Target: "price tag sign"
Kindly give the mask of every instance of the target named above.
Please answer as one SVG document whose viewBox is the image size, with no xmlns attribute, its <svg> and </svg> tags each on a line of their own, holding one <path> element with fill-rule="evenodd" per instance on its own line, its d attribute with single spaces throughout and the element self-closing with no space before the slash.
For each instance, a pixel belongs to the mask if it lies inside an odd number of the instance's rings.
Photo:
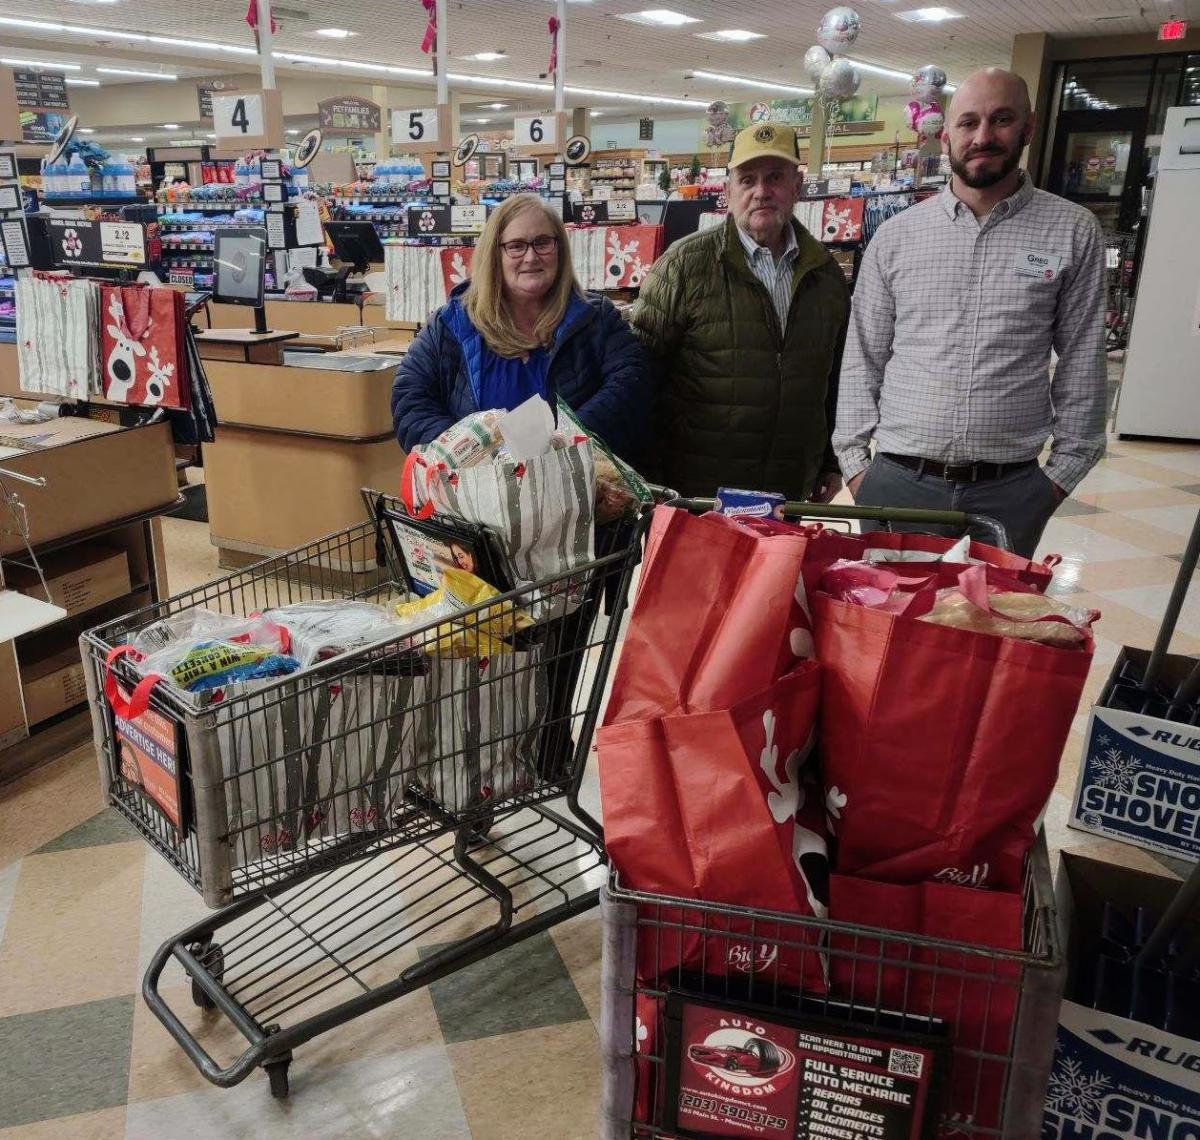
<svg viewBox="0 0 1200 1140">
<path fill-rule="evenodd" d="M 287 199 L 287 194 L 285 185 L 281 182 L 264 182 L 262 185 L 262 192 L 264 201 L 268 203 L 284 203 Z"/>
<path fill-rule="evenodd" d="M 561 178 L 551 178 L 549 181 L 549 189 L 551 193 L 564 193 L 566 188 L 565 179 Z"/>
<path fill-rule="evenodd" d="M 435 108 L 392 110 L 392 143 L 398 146 L 438 144 L 442 141 L 439 137 L 439 111 Z"/>
<path fill-rule="evenodd" d="M 15 152 L 10 150 L 0 151 L 0 180 L 16 180 L 18 176 L 17 158 Z"/>
<path fill-rule="evenodd" d="M 0 186 L 0 211 L 14 211 L 22 208 L 20 187 L 13 185 L 8 186 Z"/>
<path fill-rule="evenodd" d="M 636 207 L 633 199 L 613 199 L 608 202 L 608 221 L 636 221 Z"/>
<path fill-rule="evenodd" d="M 611 199 L 612 195 L 612 187 L 606 184 L 597 184 L 592 187 L 591 192 L 592 199 L 595 201 L 607 201 Z"/>
<path fill-rule="evenodd" d="M 481 233 L 487 218 L 487 207 L 483 205 L 451 205 L 451 230 L 455 233 Z"/>
<path fill-rule="evenodd" d="M 848 176 L 841 178 L 832 178 L 828 180 L 828 192 L 832 194 L 849 194 L 851 189 L 852 181 Z"/>
<path fill-rule="evenodd" d="M 219 143 L 228 142 L 235 144 L 241 140 L 261 137 L 265 132 L 265 115 L 262 94 L 213 95 L 214 130 Z"/>
<path fill-rule="evenodd" d="M 2 240 L 6 258 L 11 268 L 23 268 L 29 265 L 29 254 L 24 221 L 19 220 L 0 222 L 0 236 Z"/>
<path fill-rule="evenodd" d="M 145 233 L 143 226 L 133 224 L 100 222 L 100 236 L 101 258 L 106 262 L 134 265 L 142 265 L 146 264 Z"/>
<path fill-rule="evenodd" d="M 444 198 L 448 198 L 451 192 L 450 187 L 451 183 L 447 180 L 438 180 L 432 182 L 432 193 L 434 197 Z"/>
<path fill-rule="evenodd" d="M 514 118 L 514 145 L 521 147 L 553 147 L 557 145 L 557 120 L 554 114 L 548 113 L 540 116 L 522 116 Z"/>
</svg>

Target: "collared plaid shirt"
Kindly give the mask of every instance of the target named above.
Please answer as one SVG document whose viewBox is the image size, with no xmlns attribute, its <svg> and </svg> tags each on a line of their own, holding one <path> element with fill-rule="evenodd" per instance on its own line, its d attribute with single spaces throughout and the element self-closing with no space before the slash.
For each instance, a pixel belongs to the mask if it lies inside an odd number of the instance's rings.
<svg viewBox="0 0 1200 1140">
<path fill-rule="evenodd" d="M 751 270 L 768 291 L 779 318 L 780 333 L 786 332 L 787 318 L 792 298 L 793 278 L 793 266 L 799 251 L 795 232 L 789 219 L 786 227 L 787 245 L 777 261 L 769 248 L 757 245 L 740 227 L 736 227 Z"/>
<path fill-rule="evenodd" d="M 1018 462 L 1038 457 L 1047 439 L 1053 437 L 1045 472 L 1064 490 L 1070 492 L 1105 452 L 1106 393 L 1104 252 L 1100 227 L 1091 212 L 1032 186 L 1026 177 L 1018 190 L 981 221 L 947 189 L 885 222 L 868 246 L 858 274 L 842 369 L 833 446 L 847 480 L 867 468 L 872 437 L 879 450 L 947 462 Z M 1052 378 L 1049 367 L 1052 348 L 1059 356 Z"/>
</svg>

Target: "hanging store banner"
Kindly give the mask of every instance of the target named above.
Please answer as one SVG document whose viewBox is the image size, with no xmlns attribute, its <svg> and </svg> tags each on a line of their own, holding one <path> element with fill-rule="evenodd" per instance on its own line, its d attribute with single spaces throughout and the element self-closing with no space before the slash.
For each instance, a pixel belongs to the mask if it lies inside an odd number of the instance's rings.
<svg viewBox="0 0 1200 1140">
<path fill-rule="evenodd" d="M 814 107 L 818 101 L 812 97 L 763 101 L 752 103 L 729 104 L 726 111 L 719 112 L 720 122 L 710 122 L 700 145 L 706 149 L 711 145 L 712 131 L 717 130 L 730 141 L 735 133 L 749 125 L 764 122 L 793 126 L 799 138 L 809 137 Z M 834 135 L 872 134 L 884 129 L 885 123 L 878 118 L 878 95 L 857 95 L 838 102 L 833 120 L 827 127 L 827 134 Z"/>
<path fill-rule="evenodd" d="M 356 135 L 381 131 L 382 118 L 380 106 L 371 101 L 355 97 L 340 97 L 321 101 L 318 105 L 319 127 L 326 134 L 347 134 Z"/>
<path fill-rule="evenodd" d="M 66 78 L 65 73 L 18 70 L 14 70 L 13 74 L 18 106 L 22 108 L 34 108 L 48 110 L 66 110 L 70 107 L 66 86 Z"/>
</svg>

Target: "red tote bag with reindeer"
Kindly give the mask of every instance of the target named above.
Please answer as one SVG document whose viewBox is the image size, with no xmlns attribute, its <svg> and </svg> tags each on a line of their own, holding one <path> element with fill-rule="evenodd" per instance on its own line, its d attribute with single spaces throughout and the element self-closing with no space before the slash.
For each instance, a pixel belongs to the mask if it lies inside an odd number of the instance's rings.
<svg viewBox="0 0 1200 1140">
<path fill-rule="evenodd" d="M 101 348 L 104 398 L 120 403 L 186 409 L 190 403 L 190 376 L 188 370 L 183 318 L 183 296 L 175 290 L 141 285 L 101 287 Z"/>
<path fill-rule="evenodd" d="M 624 886 L 686 900 L 693 899 L 801 915 L 823 915 L 826 909 L 828 868 L 823 785 L 808 762 L 813 745 L 820 680 L 818 664 L 804 660 L 789 675 L 727 709 L 645 719 L 599 729 L 597 745 L 606 848 Z M 706 973 L 759 972 L 792 986 L 823 987 L 823 969 L 815 938 L 786 923 L 787 938 L 769 922 L 708 917 L 692 921 L 685 910 L 681 921 L 639 946 L 639 976 L 653 977 L 672 969 L 697 969 Z"/>
</svg>

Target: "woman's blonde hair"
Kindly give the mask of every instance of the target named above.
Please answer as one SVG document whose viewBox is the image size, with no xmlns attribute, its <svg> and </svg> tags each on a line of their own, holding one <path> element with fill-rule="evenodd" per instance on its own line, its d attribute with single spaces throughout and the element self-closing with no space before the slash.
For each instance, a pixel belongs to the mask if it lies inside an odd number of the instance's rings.
<svg viewBox="0 0 1200 1140">
<path fill-rule="evenodd" d="M 531 194 L 522 194 L 508 198 L 489 217 L 476 247 L 471 267 L 471 282 L 465 298 L 467 313 L 491 350 L 501 357 L 515 358 L 539 347 L 549 347 L 573 295 L 582 295 L 573 271 L 568 235 L 562 220 L 541 198 Z M 518 329 L 505 296 L 502 263 L 505 254 L 501 246 L 504 230 L 517 215 L 528 210 L 538 210 L 543 214 L 558 242 L 558 265 L 556 277 L 545 297 L 543 310 L 537 321 L 532 339 Z"/>
</svg>

